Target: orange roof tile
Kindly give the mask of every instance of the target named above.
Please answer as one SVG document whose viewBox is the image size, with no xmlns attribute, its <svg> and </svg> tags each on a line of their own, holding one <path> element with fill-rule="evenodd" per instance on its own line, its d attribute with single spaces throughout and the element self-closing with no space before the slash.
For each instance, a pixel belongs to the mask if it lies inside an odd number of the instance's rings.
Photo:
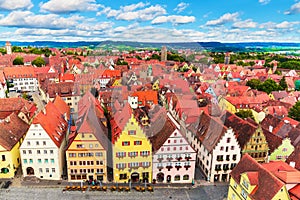
<svg viewBox="0 0 300 200">
<path fill-rule="evenodd" d="M 48 102 L 48 103 L 42 111 L 34 118 L 33 123 L 34 124 L 40 124 L 52 140 L 56 145 L 58 147 L 60 147 L 65 136 L 68 125 L 66 121 L 64 119 L 61 113 L 58 109 L 52 102 Z"/>
</svg>

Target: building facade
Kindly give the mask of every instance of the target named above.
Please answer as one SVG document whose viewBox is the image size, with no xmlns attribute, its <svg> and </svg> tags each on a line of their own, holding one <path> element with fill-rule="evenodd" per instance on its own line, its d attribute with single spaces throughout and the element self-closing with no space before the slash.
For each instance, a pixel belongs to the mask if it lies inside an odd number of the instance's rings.
<svg viewBox="0 0 300 200">
<path fill-rule="evenodd" d="M 122 131 L 118 138 L 115 142 L 113 148 L 114 181 L 119 182 L 148 182 L 152 181 L 152 148 L 151 144 L 146 135 L 132 114 L 128 121 L 122 130 Z"/>
<path fill-rule="evenodd" d="M 20 152 L 22 161 L 22 171 L 24 177 L 29 176 L 35 176 L 40 179 L 57 180 L 61 180 L 63 177 L 63 171 L 65 164 L 65 152 L 66 138 L 65 138 L 68 126 L 68 124 L 59 110 L 55 106 L 51 101 L 45 107 L 34 119 L 30 127 L 20 148 Z"/>
<path fill-rule="evenodd" d="M 180 131 L 180 126 L 170 114 L 167 114 L 167 119 L 164 125 L 160 131 L 150 138 L 152 144 L 153 150 L 153 179 L 160 183 L 192 183 L 195 174 L 195 170 L 196 152 L 190 145 Z"/>
</svg>

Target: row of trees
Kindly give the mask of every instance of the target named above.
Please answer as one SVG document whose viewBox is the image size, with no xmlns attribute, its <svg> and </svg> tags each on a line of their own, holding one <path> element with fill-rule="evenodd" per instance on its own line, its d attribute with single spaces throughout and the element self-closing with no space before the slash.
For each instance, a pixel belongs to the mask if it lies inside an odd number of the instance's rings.
<svg viewBox="0 0 300 200">
<path fill-rule="evenodd" d="M 246 85 L 252 88 L 257 90 L 267 92 L 265 93 L 269 94 L 273 91 L 286 90 L 288 86 L 286 82 L 285 77 L 283 76 L 278 85 L 274 80 L 270 79 L 265 80 L 267 81 L 262 82 L 258 79 L 252 79 L 247 82 Z"/>
<path fill-rule="evenodd" d="M 37 66 L 37 67 L 41 67 L 45 65 L 46 64 L 45 60 L 41 57 L 37 57 L 36 59 L 31 62 L 31 64 Z M 13 65 L 24 65 L 24 62 L 23 57 L 17 56 L 13 61 Z"/>
</svg>

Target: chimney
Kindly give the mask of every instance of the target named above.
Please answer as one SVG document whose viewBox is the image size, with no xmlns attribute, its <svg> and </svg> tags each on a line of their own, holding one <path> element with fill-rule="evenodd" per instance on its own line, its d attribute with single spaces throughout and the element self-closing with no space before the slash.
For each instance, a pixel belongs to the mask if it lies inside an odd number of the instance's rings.
<svg viewBox="0 0 300 200">
<path fill-rule="evenodd" d="M 295 164 L 297 164 L 293 161 L 289 163 L 290 166 L 294 168 L 295 168 Z"/>
<path fill-rule="evenodd" d="M 8 123 L 10 122 L 10 116 L 9 116 L 5 118 L 5 122 Z"/>
<path fill-rule="evenodd" d="M 273 130 L 273 126 L 270 125 L 269 128 L 269 132 L 271 132 L 271 134 Z"/>
</svg>

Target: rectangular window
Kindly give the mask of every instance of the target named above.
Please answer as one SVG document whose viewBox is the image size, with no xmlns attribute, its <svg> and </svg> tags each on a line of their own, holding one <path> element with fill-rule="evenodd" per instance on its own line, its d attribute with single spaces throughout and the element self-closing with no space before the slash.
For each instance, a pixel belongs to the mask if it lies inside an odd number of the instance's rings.
<svg viewBox="0 0 300 200">
<path fill-rule="evenodd" d="M 69 153 L 69 157 L 76 157 L 76 153 Z"/>
<path fill-rule="evenodd" d="M 46 173 L 49 173 L 49 168 L 46 168 Z"/>
<path fill-rule="evenodd" d="M 27 145 L 30 146 L 30 141 L 27 141 Z"/>
<path fill-rule="evenodd" d="M 122 144 L 122 146 L 130 146 L 130 141 L 123 141 Z"/>
<path fill-rule="evenodd" d="M 37 154 L 40 154 L 40 150 L 37 150 Z"/>
<path fill-rule="evenodd" d="M 43 173 L 43 169 L 41 168 L 39 168 L 39 173 Z"/>
<path fill-rule="evenodd" d="M 95 155 L 97 157 L 102 157 L 103 156 L 103 152 L 96 152 Z"/>
<path fill-rule="evenodd" d="M 26 164 L 27 164 L 27 159 L 23 159 L 23 163 Z"/>
<path fill-rule="evenodd" d="M 52 168 L 52 173 L 55 173 L 55 168 Z"/>
<path fill-rule="evenodd" d="M 31 154 L 32 154 L 32 150 L 28 150 L 28 153 Z"/>
<path fill-rule="evenodd" d="M 54 159 L 49 159 L 51 160 L 51 164 L 54 164 Z"/>
<path fill-rule="evenodd" d="M 150 151 L 140 151 L 140 156 L 149 156 L 150 155 Z"/>
<path fill-rule="evenodd" d="M 45 163 L 47 164 L 48 163 L 48 159 L 45 159 L 44 162 Z"/>
<path fill-rule="evenodd" d="M 232 138 L 227 138 L 227 143 L 230 143 L 231 139 Z"/>
<path fill-rule="evenodd" d="M 134 157 L 138 156 L 138 152 L 129 152 L 128 155 L 130 157 Z"/>
<path fill-rule="evenodd" d="M 77 144 L 77 148 L 84 148 L 84 145 L 82 144 Z"/>
<path fill-rule="evenodd" d="M 53 150 L 50 150 L 50 154 L 53 154 Z"/>
<path fill-rule="evenodd" d="M 39 141 L 36 141 L 36 145 L 38 146 L 39 145 Z"/>
<path fill-rule="evenodd" d="M 134 141 L 134 145 L 142 145 L 142 141 Z"/>
<path fill-rule="evenodd" d="M 43 141 L 43 145 L 45 146 L 46 145 L 46 141 Z"/>
<path fill-rule="evenodd" d="M 116 157 L 121 158 L 126 157 L 126 152 L 117 152 L 116 155 Z"/>
<path fill-rule="evenodd" d="M 33 159 L 29 159 L 29 163 L 32 164 L 33 163 Z"/>
<path fill-rule="evenodd" d="M 22 154 L 26 154 L 26 150 L 21 151 L 24 153 Z"/>
<path fill-rule="evenodd" d="M 47 150 L 44 150 L 44 154 L 47 154 Z"/>
<path fill-rule="evenodd" d="M 237 158 L 237 155 L 235 153 L 233 156 L 233 157 L 234 162 Z"/>
<path fill-rule="evenodd" d="M 128 135 L 136 135 L 136 130 L 129 130 L 128 133 Z"/>
<path fill-rule="evenodd" d="M 223 155 L 218 155 L 217 157 L 217 161 L 223 161 Z"/>
<path fill-rule="evenodd" d="M 42 160 L 40 159 L 38 159 L 38 163 L 41 164 L 42 162 Z"/>
</svg>

